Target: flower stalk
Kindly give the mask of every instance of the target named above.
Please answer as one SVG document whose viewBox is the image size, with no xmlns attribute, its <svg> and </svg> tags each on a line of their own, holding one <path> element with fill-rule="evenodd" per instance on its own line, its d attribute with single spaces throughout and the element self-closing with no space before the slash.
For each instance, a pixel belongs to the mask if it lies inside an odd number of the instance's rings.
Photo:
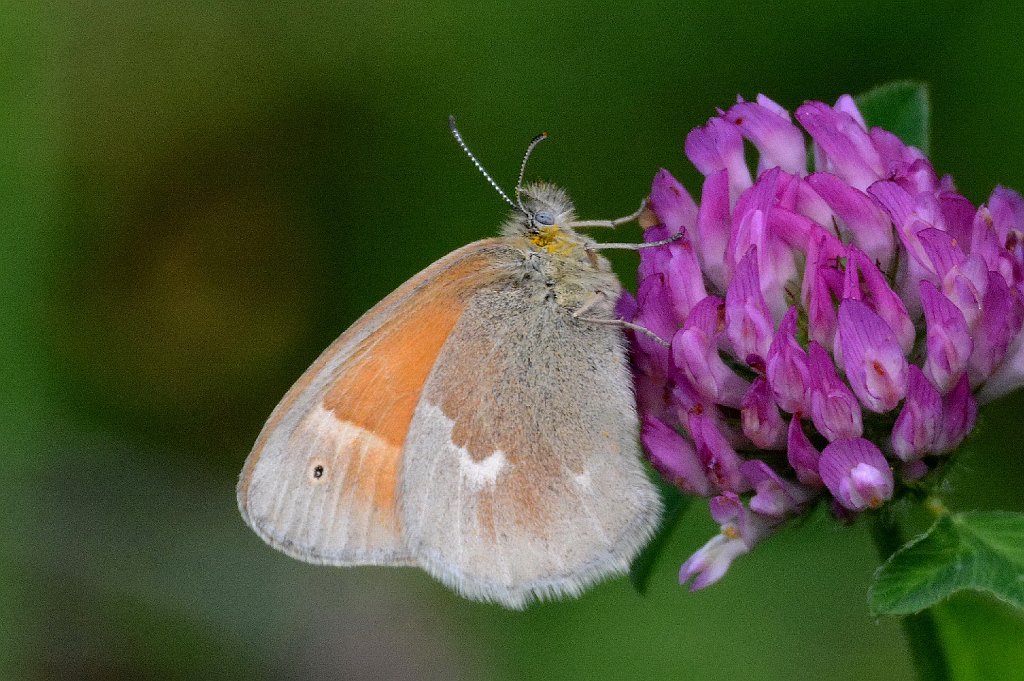
<svg viewBox="0 0 1024 681">
<path fill-rule="evenodd" d="M 900 624 L 906 638 L 917 677 L 920 681 L 949 681 L 953 678 L 943 640 L 933 609 L 928 608 L 917 613 L 900 617 Z M 870 534 L 881 561 L 885 561 L 897 551 L 905 542 L 905 538 L 897 521 L 890 512 L 875 513 L 869 523 Z"/>
</svg>

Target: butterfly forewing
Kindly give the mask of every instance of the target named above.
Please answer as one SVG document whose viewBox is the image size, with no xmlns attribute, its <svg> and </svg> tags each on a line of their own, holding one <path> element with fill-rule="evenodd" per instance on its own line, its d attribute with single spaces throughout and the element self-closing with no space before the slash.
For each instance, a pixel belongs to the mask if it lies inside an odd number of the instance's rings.
<svg viewBox="0 0 1024 681">
<path fill-rule="evenodd" d="M 243 517 L 265 541 L 293 557 L 312 562 L 342 565 L 369 564 L 389 565 L 412 564 L 395 502 L 406 434 L 424 384 L 441 349 L 473 293 L 504 274 L 493 267 L 493 249 L 501 247 L 497 240 L 486 240 L 461 248 L 423 271 L 370 310 L 325 351 L 288 392 L 269 419 L 243 469 L 238 486 L 238 500 Z"/>
</svg>

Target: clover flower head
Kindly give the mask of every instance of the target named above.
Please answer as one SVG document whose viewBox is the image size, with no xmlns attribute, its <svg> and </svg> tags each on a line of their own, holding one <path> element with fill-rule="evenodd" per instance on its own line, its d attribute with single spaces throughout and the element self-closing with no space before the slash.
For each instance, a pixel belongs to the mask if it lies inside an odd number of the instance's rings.
<svg viewBox="0 0 1024 681">
<path fill-rule="evenodd" d="M 665 169 L 655 175 L 644 223 L 647 242 L 679 235 L 672 243 L 642 250 L 637 300 L 626 301 L 627 319 L 669 340 L 668 348 L 635 334 L 632 347 L 643 442 L 655 469 L 686 493 L 711 497 L 711 514 L 723 529 L 683 565 L 680 578 L 699 589 L 720 579 L 735 558 L 749 551 L 776 526 L 825 500 L 843 520 L 887 503 L 903 484 L 918 480 L 939 465 L 973 428 L 978 404 L 995 399 L 1024 383 L 1024 201 L 1016 192 L 998 186 L 980 208 L 958 193 L 951 178 L 939 176 L 923 153 L 882 128 L 868 128 L 852 97 L 843 95 L 834 106 L 808 101 L 791 114 L 761 94 L 753 101 L 739 101 L 687 135 L 685 153 L 704 177 L 698 201 Z M 756 163 L 750 163 L 744 145 L 756 149 Z"/>
</svg>

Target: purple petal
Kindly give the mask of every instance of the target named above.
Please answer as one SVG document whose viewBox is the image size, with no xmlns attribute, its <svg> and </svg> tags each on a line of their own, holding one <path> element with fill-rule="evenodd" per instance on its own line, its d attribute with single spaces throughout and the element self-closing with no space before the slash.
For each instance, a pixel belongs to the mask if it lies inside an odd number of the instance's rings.
<svg viewBox="0 0 1024 681">
<path fill-rule="evenodd" d="M 670 244 L 641 250 L 640 276 L 642 282 L 654 274 L 660 274 L 664 276 L 673 318 L 677 325 L 682 323 L 697 302 L 708 295 L 703 284 L 703 276 L 692 244 L 686 236 L 688 232 L 684 231 L 684 237 Z M 664 228 L 648 229 L 644 234 L 644 239 L 650 239 L 651 232 L 663 232 L 654 234 L 655 240 L 669 234 Z"/>
<path fill-rule="evenodd" d="M 806 173 L 806 170 L 798 173 L 791 173 L 777 167 L 770 168 L 779 174 L 775 196 L 775 205 L 788 210 L 795 210 L 800 193 L 800 185 L 803 184 L 802 176 Z"/>
<path fill-rule="evenodd" d="M 725 291 L 731 274 L 731 265 L 726 256 L 732 225 L 729 190 L 729 176 L 725 169 L 707 177 L 703 185 L 701 201 L 697 219 L 698 243 L 700 258 L 709 281 L 720 291 Z"/>
<path fill-rule="evenodd" d="M 869 441 L 861 438 L 837 440 L 827 446 L 822 453 L 819 463 L 819 469 L 823 482 L 838 502 L 847 509 L 858 512 L 871 508 L 878 508 L 893 495 L 894 485 L 892 471 L 879 449 Z"/>
<path fill-rule="evenodd" d="M 615 314 L 621 319 L 628 321 L 633 321 L 636 315 L 638 308 L 636 299 L 628 290 L 623 289 L 616 303 L 615 310 Z"/>
<path fill-rule="evenodd" d="M 697 389 L 692 386 L 686 377 L 677 372 L 673 375 L 667 390 L 670 403 L 672 417 L 663 419 L 672 426 L 681 425 L 689 431 L 689 424 L 690 414 L 694 412 L 704 413 L 707 418 L 711 418 L 717 427 L 722 425 L 717 405 L 712 401 L 702 395 Z"/>
<path fill-rule="evenodd" d="M 808 332 L 810 339 L 830 348 L 833 344 L 837 327 L 837 318 L 834 303 L 830 289 L 824 277 L 824 270 L 817 268 L 809 274 L 810 287 L 808 311 Z"/>
<path fill-rule="evenodd" d="M 672 339 L 671 355 L 673 365 L 701 395 L 715 402 L 738 409 L 744 396 L 750 384 L 740 377 L 726 365 L 718 351 L 718 335 L 720 331 L 720 316 L 723 305 L 722 300 L 709 295 L 695 307 L 686 324 Z"/>
<path fill-rule="evenodd" d="M 636 367 L 633 372 L 634 384 L 638 413 L 673 421 L 679 420 L 672 417 L 674 406 L 669 404 L 670 383 L 665 373 L 651 373 L 646 370 Z M 641 358 L 636 357 L 635 346 L 634 347 L 634 364 Z"/>
<path fill-rule="evenodd" d="M 720 579 L 738 556 L 748 553 L 753 547 L 769 534 L 772 526 L 767 519 L 746 509 L 735 494 L 727 493 L 711 499 L 710 506 L 712 516 L 720 525 L 720 533 L 710 540 L 681 566 L 679 577 L 681 584 L 695 578 L 690 588 L 694 591 L 707 587 Z"/>
<path fill-rule="evenodd" d="M 912 364 L 908 369 L 909 385 L 906 400 L 903 408 L 893 427 L 891 442 L 894 453 L 905 462 L 913 461 L 931 453 L 934 447 L 942 415 L 943 408 L 941 395 L 918 367 Z"/>
<path fill-rule="evenodd" d="M 689 430 L 695 442 L 699 459 L 713 488 L 722 491 L 744 492 L 750 488 L 739 468 L 743 461 L 708 416 L 702 413 L 690 413 L 688 422 Z"/>
<path fill-rule="evenodd" d="M 988 209 L 992 217 L 993 227 L 1004 244 L 1011 232 L 1024 230 L 1024 198 L 1015 191 L 998 185 L 993 191 L 987 203 Z"/>
<path fill-rule="evenodd" d="M 956 242 L 966 245 L 971 244 L 971 235 L 973 227 L 973 222 L 977 209 L 967 198 L 955 192 L 945 192 L 939 196 L 940 208 L 948 231 Z"/>
<path fill-rule="evenodd" d="M 991 267 L 1002 271 L 1009 285 L 1024 280 L 1024 227 L 1024 200 L 1017 192 L 997 185 L 989 199 L 986 211 L 990 218 L 990 228 L 995 234 L 1001 258 L 1009 264 L 999 268 Z M 1010 278 L 1004 270 L 1010 270 L 1015 274 L 1014 278 Z"/>
<path fill-rule="evenodd" d="M 710 499 L 709 504 L 709 512 L 714 522 L 720 525 L 733 525 L 739 534 L 746 529 L 746 524 L 749 518 L 749 512 L 738 495 L 733 492 L 725 492 Z"/>
<path fill-rule="evenodd" d="M 760 247 L 765 240 L 765 234 L 767 227 L 767 217 L 775 202 L 779 176 L 778 168 L 759 177 L 752 187 L 743 192 L 736 203 L 733 213 L 733 228 L 731 233 L 726 256 L 733 264 L 737 264 L 746 254 L 752 245 Z"/>
<path fill-rule="evenodd" d="M 1018 235 L 1024 236 L 1015 230 L 1009 232 L 1008 236 L 1000 237 L 995 228 L 993 217 L 988 207 L 983 205 L 978 210 L 974 217 L 970 239 L 970 253 L 982 257 L 988 270 L 998 272 L 1008 285 L 1024 279 L 1024 245 Z"/>
<path fill-rule="evenodd" d="M 716 535 L 686 561 L 680 568 L 679 577 L 680 584 L 684 584 L 692 578 L 695 578 L 690 587 L 690 591 L 695 591 L 708 587 L 721 579 L 736 558 L 747 553 L 751 550 L 744 542 L 723 532 Z"/>
<path fill-rule="evenodd" d="M 967 258 L 957 243 L 948 232 L 935 228 L 928 228 L 918 231 L 916 235 L 920 241 L 928 259 L 927 263 L 934 274 L 941 280 L 950 270 L 963 264 Z"/>
<path fill-rule="evenodd" d="M 676 371 L 673 375 L 673 385 L 671 389 L 671 398 L 681 411 L 679 421 L 685 425 L 688 420 L 690 411 L 695 410 L 702 411 L 714 406 L 714 402 L 710 401 L 703 397 L 697 389 L 693 387 L 687 378 Z"/>
<path fill-rule="evenodd" d="M 639 285 L 637 298 L 638 310 L 635 319 L 635 323 L 652 331 L 663 339 L 670 339 L 677 329 L 670 303 L 669 292 L 663 275 L 657 274 L 644 279 Z M 668 350 L 645 334 L 634 334 L 634 343 L 638 361 L 641 367 L 651 373 L 667 374 L 669 366 L 669 355 Z"/>
<path fill-rule="evenodd" d="M 761 290 L 770 311 L 780 318 L 786 308 L 785 289 L 789 283 L 797 278 L 797 264 L 793 248 L 779 232 L 791 226 L 799 229 L 800 225 L 793 225 L 781 214 L 782 224 L 776 219 L 778 192 L 785 187 L 792 187 L 793 176 L 785 175 L 777 167 L 761 175 L 753 187 L 744 192 L 737 203 L 733 214 L 734 227 L 727 249 L 727 257 L 737 264 L 753 246 L 757 248 L 758 279 Z"/>
<path fill-rule="evenodd" d="M 976 329 L 982 310 L 989 283 L 989 273 L 982 257 L 977 254 L 972 254 L 962 264 L 952 267 L 946 274 L 941 283 L 941 289 L 948 299 L 956 305 L 962 312 L 969 329 Z"/>
<path fill-rule="evenodd" d="M 1017 336 L 1012 341 L 1005 360 L 998 366 L 979 389 L 976 397 L 981 405 L 998 399 L 1021 387 L 1024 383 L 1024 333 L 1018 332 Z"/>
<path fill-rule="evenodd" d="M 971 392 L 968 377 L 964 374 L 954 388 L 944 399 L 942 419 L 935 446 L 936 453 L 943 453 L 950 452 L 958 446 L 974 426 L 977 413 L 977 404 Z"/>
<path fill-rule="evenodd" d="M 798 185 L 795 211 L 807 217 L 819 225 L 831 225 L 836 215 L 833 209 L 807 180 L 811 176 L 807 176 Z"/>
<path fill-rule="evenodd" d="M 820 225 L 812 219 L 800 213 L 778 206 L 774 206 L 771 212 L 768 226 L 770 233 L 776 236 L 790 249 L 804 251 L 816 229 L 820 229 Z"/>
<path fill-rule="evenodd" d="M 812 379 L 811 410 L 811 418 L 817 430 L 830 441 L 848 438 L 859 437 L 863 431 L 861 408 L 853 392 L 839 378 L 831 358 L 821 346 L 812 341 L 808 346 L 809 366 Z"/>
<path fill-rule="evenodd" d="M 890 288 L 884 276 L 862 251 L 851 244 L 848 249 L 848 257 L 843 297 L 861 300 L 869 306 L 895 333 L 904 354 L 909 354 L 914 345 L 916 331 L 907 309 L 900 297 Z"/>
<path fill-rule="evenodd" d="M 755 100 L 759 105 L 773 112 L 782 117 L 789 118 L 789 113 L 787 109 L 760 92 L 756 97 Z"/>
<path fill-rule="evenodd" d="M 685 323 L 683 328 L 699 330 L 711 338 L 717 338 L 724 332 L 725 316 L 725 303 L 721 298 L 714 296 L 706 296 L 695 305 Z"/>
<path fill-rule="evenodd" d="M 639 251 L 640 264 L 638 270 L 638 278 L 641 282 L 647 278 L 656 274 L 665 274 L 669 268 L 668 264 L 670 260 L 671 252 L 666 246 L 645 248 Z M 659 224 L 646 228 L 643 234 L 643 241 L 647 243 L 663 240 L 670 236 L 669 230 Z"/>
<path fill-rule="evenodd" d="M 875 198 L 890 217 L 894 225 L 898 227 L 906 225 L 915 213 L 915 204 L 914 197 L 905 189 L 895 182 L 891 181 L 879 181 L 871 185 L 867 191 L 869 195 Z"/>
<path fill-rule="evenodd" d="M 812 232 L 808 244 L 804 278 L 802 283 L 801 300 L 808 314 L 808 334 L 810 339 L 816 341 L 826 347 L 832 347 L 837 323 L 833 293 L 828 280 L 834 275 L 838 275 L 838 263 L 840 258 L 846 256 L 846 249 L 838 239 L 819 226 Z"/>
<path fill-rule="evenodd" d="M 910 191 L 930 195 L 937 196 L 942 192 L 953 190 L 952 180 L 948 177 L 938 178 L 930 162 L 923 157 L 910 160 L 914 153 L 920 154 L 919 150 L 912 147 L 903 147 L 910 151 L 903 160 L 895 163 L 896 169 L 887 171 L 886 176 L 893 177 Z M 878 149 L 883 137 L 896 138 L 890 133 L 877 133 L 878 128 L 872 130 L 872 139 Z"/>
<path fill-rule="evenodd" d="M 926 320 L 927 342 L 927 357 L 924 367 L 924 373 L 941 393 L 947 393 L 965 369 L 973 351 L 974 346 L 965 320 L 959 308 L 946 298 L 931 282 L 922 281 L 920 285 L 921 300 Z"/>
<path fill-rule="evenodd" d="M 724 169 L 728 170 L 733 157 L 742 154 L 742 135 L 734 125 L 718 118 L 711 118 L 705 126 L 696 127 L 688 133 L 685 143 L 685 154 L 693 164 L 703 175 L 708 176 Z"/>
<path fill-rule="evenodd" d="M 810 413 L 809 391 L 811 383 L 807 355 L 796 339 L 798 315 L 797 307 L 793 306 L 787 311 L 771 344 L 766 362 L 766 375 L 776 401 L 782 409 L 790 413 Z"/>
<path fill-rule="evenodd" d="M 688 494 L 706 496 L 710 493 L 710 487 L 702 465 L 698 459 L 694 445 L 659 419 L 647 415 L 643 421 L 641 432 L 641 441 L 648 452 L 650 460 L 655 469 L 668 481 Z"/>
<path fill-rule="evenodd" d="M 1020 332 L 1024 315 L 1020 298 L 1015 289 L 1010 289 L 1001 275 L 995 272 L 988 272 L 989 284 L 983 302 L 983 307 L 975 335 L 974 352 L 970 359 L 970 366 L 972 385 L 984 382 L 1005 359 L 1011 342 Z"/>
<path fill-rule="evenodd" d="M 880 414 L 895 408 L 907 391 L 907 362 L 899 343 L 890 327 L 863 302 L 856 300 L 846 300 L 841 303 L 839 311 L 839 335 L 847 377 L 854 392 L 865 407 Z"/>
<path fill-rule="evenodd" d="M 649 200 L 649 205 L 661 224 L 672 234 L 678 233 L 681 228 L 691 232 L 695 227 L 698 209 L 692 197 L 682 184 L 665 169 L 660 169 L 653 180 Z"/>
<path fill-rule="evenodd" d="M 837 111 L 845 113 L 851 117 L 860 127 L 866 130 L 867 125 L 862 115 L 857 106 L 854 98 L 848 94 L 843 94 L 838 98 L 834 108 Z"/>
<path fill-rule="evenodd" d="M 753 183 L 744 155 L 743 140 L 739 127 L 721 118 L 711 118 L 704 127 L 695 128 L 688 134 L 685 144 L 685 153 L 702 174 L 708 176 L 724 169 L 729 172 L 730 196 L 734 199 Z"/>
<path fill-rule="evenodd" d="M 857 189 L 864 190 L 883 175 L 881 160 L 862 124 L 848 113 L 835 110 L 822 102 L 808 102 L 797 108 L 796 117 L 807 130 L 824 154 L 825 167 L 817 169 L 831 171 Z"/>
<path fill-rule="evenodd" d="M 894 134 L 881 128 L 875 127 L 868 132 L 875 149 L 880 157 L 884 176 L 894 178 L 916 192 L 934 192 L 939 189 L 939 182 L 933 169 L 918 149 L 906 145 Z"/>
<path fill-rule="evenodd" d="M 828 173 L 815 173 L 805 179 L 827 203 L 840 220 L 839 229 L 845 241 L 854 243 L 868 255 L 871 261 L 878 262 L 883 269 L 888 269 L 892 261 L 895 243 L 890 219 L 868 195 L 844 182 L 836 176 Z"/>
<path fill-rule="evenodd" d="M 781 449 L 785 446 L 786 427 L 773 397 L 772 392 L 766 380 L 759 377 L 754 382 L 744 397 L 741 404 L 741 421 L 744 434 L 760 449 Z"/>
<path fill-rule="evenodd" d="M 909 254 L 910 258 L 905 258 L 907 269 L 907 280 L 913 284 L 899 291 L 911 312 L 915 310 L 917 303 L 917 282 L 934 276 L 927 265 L 929 259 L 917 234 L 920 230 L 933 226 L 922 217 L 922 212 L 927 219 L 929 212 L 926 199 L 912 196 L 899 184 L 889 181 L 880 181 L 875 183 L 868 189 L 868 193 L 876 199 L 892 219 L 900 242 Z"/>
<path fill-rule="evenodd" d="M 749 502 L 750 510 L 759 514 L 779 519 L 798 513 L 804 505 L 816 495 L 814 491 L 783 479 L 770 467 L 764 461 L 752 460 L 744 463 L 742 469 L 744 474 L 754 487 L 755 493 Z"/>
<path fill-rule="evenodd" d="M 802 133 L 790 120 L 789 116 L 773 102 L 759 96 L 758 102 L 741 102 L 733 106 L 725 115 L 726 119 L 737 125 L 758 150 L 760 154 L 757 174 L 774 167 L 780 167 L 786 172 L 805 175 L 807 166 L 805 144 Z"/>
<path fill-rule="evenodd" d="M 787 459 L 791 466 L 796 472 L 798 480 L 803 484 L 813 487 L 820 487 L 822 483 L 819 472 L 819 462 L 820 454 L 812 445 L 804 432 L 801 420 L 798 416 L 793 416 L 788 429 L 787 448 Z"/>
<path fill-rule="evenodd" d="M 733 346 L 737 357 L 748 364 L 763 363 L 770 347 L 774 331 L 774 322 L 761 291 L 758 274 L 756 248 L 752 247 L 737 266 L 737 268 L 726 294 L 726 334 Z"/>
</svg>

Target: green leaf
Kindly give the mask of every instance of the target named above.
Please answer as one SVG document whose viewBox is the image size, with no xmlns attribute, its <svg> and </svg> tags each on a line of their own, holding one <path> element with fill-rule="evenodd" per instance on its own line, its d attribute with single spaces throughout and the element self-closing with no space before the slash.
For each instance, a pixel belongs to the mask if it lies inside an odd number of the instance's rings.
<svg viewBox="0 0 1024 681">
<path fill-rule="evenodd" d="M 691 497 L 684 495 L 675 487 L 665 482 L 659 477 L 657 483 L 663 500 L 663 512 L 661 522 L 652 539 L 634 560 L 630 568 L 629 578 L 638 593 L 642 594 L 646 592 L 653 569 L 673 530 L 689 504 Z"/>
<path fill-rule="evenodd" d="M 873 614 L 903 615 L 918 612 L 961 590 L 974 590 L 986 592 L 1011 605 L 1024 609 L 1024 514 L 994 511 L 942 515 L 928 531 L 912 540 L 893 554 L 876 572 L 869 593 L 869 603 Z"/>
<path fill-rule="evenodd" d="M 925 83 L 910 81 L 898 81 L 882 85 L 854 98 L 868 125 L 881 127 L 895 134 L 905 143 L 918 148 L 927 154 L 929 145 L 929 127 L 930 109 L 928 87 Z"/>
</svg>

